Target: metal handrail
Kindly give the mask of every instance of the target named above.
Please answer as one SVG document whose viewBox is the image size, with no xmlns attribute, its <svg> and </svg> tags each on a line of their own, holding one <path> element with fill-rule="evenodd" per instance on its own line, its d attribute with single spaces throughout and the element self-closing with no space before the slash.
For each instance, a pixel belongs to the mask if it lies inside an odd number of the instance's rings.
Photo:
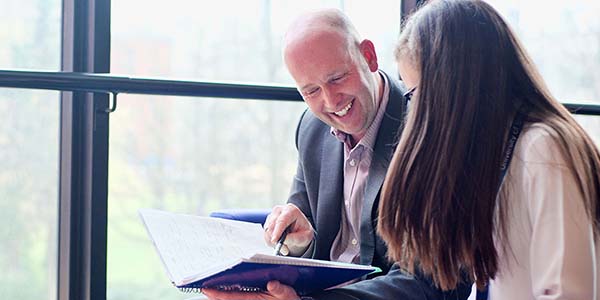
<svg viewBox="0 0 600 300">
<path fill-rule="evenodd" d="M 0 70 L 0 87 L 70 91 L 90 92 L 119 94 L 123 93 L 132 94 L 143 94 L 224 98 L 274 100 L 287 101 L 302 101 L 302 97 L 294 87 L 286 86 L 245 84 L 241 83 L 209 82 L 158 79 L 152 78 L 137 78 L 107 74 L 99 74 L 67 72 L 26 71 Z"/>
<path fill-rule="evenodd" d="M 182 96 L 242 99 L 251 99 L 289 101 L 302 101 L 302 97 L 293 86 L 261 85 L 240 83 L 208 82 L 143 78 L 137 78 L 104 74 L 98 74 L 66 72 L 28 71 L 0 70 L 0 87 L 35 89 L 110 93 L 117 94 L 121 93 Z M 588 104 L 563 103 L 573 114 L 600 115 L 600 105 Z"/>
</svg>

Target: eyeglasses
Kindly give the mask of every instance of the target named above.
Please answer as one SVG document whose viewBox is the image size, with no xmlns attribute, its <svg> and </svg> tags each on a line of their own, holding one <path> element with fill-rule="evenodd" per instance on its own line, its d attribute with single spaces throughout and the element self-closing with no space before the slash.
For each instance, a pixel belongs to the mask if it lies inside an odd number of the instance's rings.
<svg viewBox="0 0 600 300">
<path fill-rule="evenodd" d="M 414 87 L 410 89 L 406 92 L 403 95 L 406 104 L 408 104 L 410 102 L 412 97 L 414 93 L 417 88 L 417 86 Z"/>
</svg>

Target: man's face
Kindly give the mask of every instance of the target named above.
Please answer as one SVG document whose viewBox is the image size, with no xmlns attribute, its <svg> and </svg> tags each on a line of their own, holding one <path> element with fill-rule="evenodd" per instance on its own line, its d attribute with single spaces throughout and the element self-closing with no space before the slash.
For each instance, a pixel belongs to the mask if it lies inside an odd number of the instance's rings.
<svg viewBox="0 0 600 300">
<path fill-rule="evenodd" d="M 373 56 L 365 55 L 361 45 L 361 50 L 350 48 L 339 34 L 328 32 L 322 32 L 308 35 L 287 45 L 285 52 L 285 61 L 289 71 L 294 79 L 301 94 L 312 112 L 324 122 L 333 127 L 352 136 L 355 142 L 362 138 L 373 121 L 377 111 L 378 95 L 378 86 L 372 72 L 377 72 L 376 57 L 373 50 Z M 368 41 L 366 47 L 372 47 L 372 43 Z M 375 62 L 368 63 L 367 56 Z"/>
</svg>

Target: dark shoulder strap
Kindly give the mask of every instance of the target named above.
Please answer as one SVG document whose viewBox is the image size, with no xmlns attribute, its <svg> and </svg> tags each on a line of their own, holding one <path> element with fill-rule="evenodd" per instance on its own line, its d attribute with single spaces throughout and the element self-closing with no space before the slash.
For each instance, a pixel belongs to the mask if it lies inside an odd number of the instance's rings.
<svg viewBox="0 0 600 300">
<path fill-rule="evenodd" d="M 503 183 L 508 170 L 517 141 L 523 128 L 524 123 L 525 115 L 517 111 L 517 114 L 513 120 L 504 153 L 500 170 L 501 174 L 497 190 L 499 194 L 499 192 L 501 187 Z M 477 290 L 476 296 L 476 300 L 489 300 L 488 290 L 487 286 L 482 290 Z"/>
</svg>

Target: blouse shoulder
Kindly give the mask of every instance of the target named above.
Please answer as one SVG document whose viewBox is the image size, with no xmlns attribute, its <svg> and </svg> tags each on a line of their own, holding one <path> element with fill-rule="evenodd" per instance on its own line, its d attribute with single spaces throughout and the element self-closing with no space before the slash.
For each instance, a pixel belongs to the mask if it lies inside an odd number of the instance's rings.
<svg viewBox="0 0 600 300">
<path fill-rule="evenodd" d="M 517 146 L 515 150 L 515 158 L 516 158 L 526 163 L 541 164 L 549 164 L 557 166 L 565 166 L 566 162 L 565 158 L 561 150 L 561 146 L 559 140 L 558 133 L 548 125 L 541 123 L 533 123 L 525 126 L 517 143 Z"/>
</svg>

